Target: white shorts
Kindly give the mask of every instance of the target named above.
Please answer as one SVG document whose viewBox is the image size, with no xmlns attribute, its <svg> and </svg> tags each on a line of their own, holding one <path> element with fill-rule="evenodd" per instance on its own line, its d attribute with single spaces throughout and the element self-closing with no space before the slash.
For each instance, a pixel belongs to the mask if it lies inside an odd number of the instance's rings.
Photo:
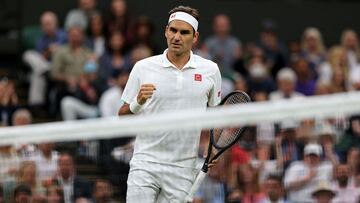
<svg viewBox="0 0 360 203">
<path fill-rule="evenodd" d="M 128 176 L 127 185 L 128 185 L 127 192 L 126 203 L 183 203 L 184 200 L 193 183 L 198 171 L 192 168 L 186 168 L 175 166 L 157 163 L 142 161 L 131 161 L 130 166 L 130 171 Z"/>
</svg>

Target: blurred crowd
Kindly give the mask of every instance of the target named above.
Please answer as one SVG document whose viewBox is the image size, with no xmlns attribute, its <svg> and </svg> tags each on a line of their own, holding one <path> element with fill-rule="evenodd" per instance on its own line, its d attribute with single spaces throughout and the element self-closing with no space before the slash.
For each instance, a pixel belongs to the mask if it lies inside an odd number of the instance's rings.
<svg viewBox="0 0 360 203">
<path fill-rule="evenodd" d="M 145 16 L 130 16 L 125 0 L 112 0 L 106 13 L 98 10 L 96 0 L 78 0 L 78 7 L 68 12 L 62 26 L 55 12 L 45 11 L 38 17 L 42 33 L 37 40 L 34 47 L 25 51 L 22 56 L 23 63 L 29 67 L 29 77 L 28 100 L 26 105 L 20 105 L 14 81 L 6 77 L 0 79 L 0 126 L 15 126 L 31 124 L 39 111 L 45 112 L 50 119 L 71 120 L 115 116 L 122 103 L 120 98 L 133 65 L 143 58 L 162 53 L 153 36 L 154 30 L 153 20 Z M 209 171 L 209 175 L 197 193 L 193 203 L 243 202 L 248 203 L 292 202 L 296 203 L 319 202 L 360 203 L 360 115 L 345 117 L 340 115 L 330 119 L 308 119 L 300 121 L 289 120 L 278 123 L 264 123 L 248 127 L 242 140 L 237 144 Z M 277 35 L 278 25 L 273 20 L 264 20 L 259 34 L 253 41 L 245 42 L 231 34 L 231 19 L 225 14 L 218 14 L 213 17 L 213 32 L 211 36 L 201 36 L 201 40 L 193 48 L 193 52 L 218 64 L 223 77 L 222 92 L 223 96 L 234 90 L 246 91 L 255 102 L 260 101 L 287 99 L 299 99 L 306 96 L 321 95 L 360 90 L 360 47 L 357 33 L 349 27 L 339 34 L 339 43 L 326 47 L 321 32 L 317 27 L 305 28 L 301 38 L 286 43 Z M 0 147 L 0 202 L 118 202 L 122 202 L 126 191 L 126 179 L 129 161 L 132 155 L 133 137 L 108 140 L 79 141 L 68 147 L 69 143 L 18 144 Z M 106 174 L 104 179 L 85 179 L 76 172 L 76 161 L 84 158 L 97 165 Z M 199 157 L 202 157 L 208 142 L 208 133 L 202 132 Z"/>
</svg>

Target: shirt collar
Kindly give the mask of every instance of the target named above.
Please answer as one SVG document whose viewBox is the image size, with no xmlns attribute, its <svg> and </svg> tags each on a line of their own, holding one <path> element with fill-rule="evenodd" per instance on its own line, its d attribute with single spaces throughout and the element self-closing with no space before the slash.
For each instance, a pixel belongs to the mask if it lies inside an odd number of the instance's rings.
<svg viewBox="0 0 360 203">
<path fill-rule="evenodd" d="M 196 61 L 194 55 L 192 51 L 190 51 L 190 58 L 188 62 L 187 62 L 183 68 L 194 68 L 194 70 L 197 66 L 196 65 Z M 162 57 L 162 63 L 163 67 L 177 67 L 169 61 L 167 57 L 167 53 L 168 49 L 167 49 L 163 52 Z"/>
</svg>

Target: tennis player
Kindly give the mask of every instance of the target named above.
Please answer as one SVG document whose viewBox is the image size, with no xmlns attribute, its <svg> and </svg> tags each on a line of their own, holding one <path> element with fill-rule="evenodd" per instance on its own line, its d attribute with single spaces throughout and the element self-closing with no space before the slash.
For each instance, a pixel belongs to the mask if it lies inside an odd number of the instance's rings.
<svg viewBox="0 0 360 203">
<path fill-rule="evenodd" d="M 209 106 L 214 106 L 220 103 L 221 76 L 218 66 L 213 62 L 193 54 L 191 50 L 193 45 L 199 38 L 198 25 L 199 14 L 197 10 L 190 7 L 178 6 L 171 10 L 165 32 L 168 47 L 163 54 L 144 59 L 135 64 L 123 93 L 122 98 L 124 104 L 119 111 L 119 115 L 132 114 L 146 114 L 195 108 L 200 108 L 204 110 Z M 133 157 L 130 163 L 130 169 L 128 180 L 127 203 L 183 202 L 197 174 L 196 164 L 201 128 L 192 130 L 183 130 L 160 132 L 149 134 L 141 134 L 136 137 Z"/>
</svg>

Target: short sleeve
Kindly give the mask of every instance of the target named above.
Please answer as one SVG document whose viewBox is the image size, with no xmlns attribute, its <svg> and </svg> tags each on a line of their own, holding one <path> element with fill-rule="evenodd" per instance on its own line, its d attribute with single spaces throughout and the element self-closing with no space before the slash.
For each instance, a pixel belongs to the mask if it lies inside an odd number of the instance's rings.
<svg viewBox="0 0 360 203">
<path fill-rule="evenodd" d="M 140 88 L 140 74 L 139 70 L 140 68 L 138 64 L 135 64 L 131 72 L 130 73 L 129 78 L 126 85 L 122 95 L 121 100 L 126 103 L 129 104 L 134 100 L 138 93 Z"/>
<path fill-rule="evenodd" d="M 210 106 L 214 106 L 218 105 L 221 101 L 221 84 L 222 80 L 221 79 L 221 75 L 219 69 L 216 64 L 216 69 L 215 73 L 211 76 L 212 78 L 213 85 L 211 90 L 210 92 L 208 104 Z"/>
</svg>

